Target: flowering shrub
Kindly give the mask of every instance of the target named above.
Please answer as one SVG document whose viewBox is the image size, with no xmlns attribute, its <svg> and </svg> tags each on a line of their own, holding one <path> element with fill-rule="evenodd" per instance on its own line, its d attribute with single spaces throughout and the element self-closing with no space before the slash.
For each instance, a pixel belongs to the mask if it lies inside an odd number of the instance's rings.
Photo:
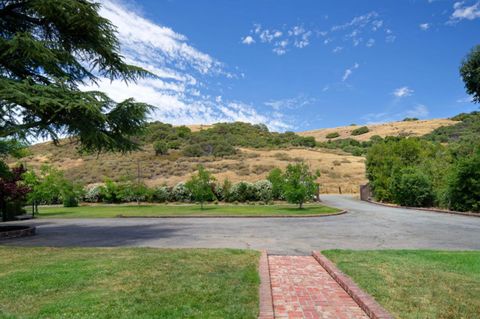
<svg viewBox="0 0 480 319">
<path fill-rule="evenodd" d="M 84 201 L 86 202 L 90 202 L 95 203 L 101 201 L 101 186 L 99 185 L 94 185 L 96 186 L 87 187 L 85 190 Z"/>
<path fill-rule="evenodd" d="M 191 199 L 191 193 L 186 187 L 184 182 L 181 182 L 176 185 L 175 186 L 172 190 L 171 196 L 173 200 L 178 201 L 190 201 Z"/>
<path fill-rule="evenodd" d="M 230 197 L 232 201 L 236 201 L 240 202 L 251 201 L 257 200 L 256 195 L 256 191 L 254 185 L 251 183 L 243 181 L 233 185 L 230 191 Z"/>
<path fill-rule="evenodd" d="M 152 201 L 162 203 L 167 201 L 170 199 L 171 195 L 170 189 L 166 186 L 162 186 L 155 188 L 152 192 Z"/>
<path fill-rule="evenodd" d="M 256 194 L 256 198 L 261 201 L 265 203 L 267 203 L 271 201 L 273 197 L 273 189 L 272 184 L 270 181 L 266 180 L 260 180 L 255 183 L 254 186 Z"/>
</svg>

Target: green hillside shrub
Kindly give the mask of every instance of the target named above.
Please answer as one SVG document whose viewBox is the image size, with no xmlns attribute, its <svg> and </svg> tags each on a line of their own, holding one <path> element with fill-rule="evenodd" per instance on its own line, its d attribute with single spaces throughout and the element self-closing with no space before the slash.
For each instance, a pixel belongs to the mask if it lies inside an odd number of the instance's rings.
<svg viewBox="0 0 480 319">
<path fill-rule="evenodd" d="M 356 136 L 365 134 L 369 132 L 369 128 L 367 126 L 363 126 L 358 128 L 357 128 L 353 130 L 352 130 L 351 134 L 352 136 Z"/>
<path fill-rule="evenodd" d="M 341 135 L 337 132 L 331 132 L 333 133 L 328 133 L 326 136 L 326 138 L 331 139 L 339 137 Z"/>
</svg>

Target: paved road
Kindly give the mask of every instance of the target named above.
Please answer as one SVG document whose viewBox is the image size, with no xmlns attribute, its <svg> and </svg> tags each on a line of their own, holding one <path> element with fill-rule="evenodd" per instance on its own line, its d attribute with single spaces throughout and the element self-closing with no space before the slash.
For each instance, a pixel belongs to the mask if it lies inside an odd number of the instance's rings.
<svg viewBox="0 0 480 319">
<path fill-rule="evenodd" d="M 108 247 L 125 246 L 165 247 L 180 248 L 190 247 L 219 248 L 240 248 L 267 249 L 272 253 L 305 254 L 313 250 L 335 248 L 367 249 L 402 248 L 418 248 L 476 250 L 480 250 L 480 218 L 426 212 L 385 207 L 359 201 L 347 196 L 326 195 L 321 198 L 328 205 L 346 209 L 350 212 L 345 215 L 315 218 L 277 218 L 259 219 L 249 218 L 227 219 L 213 218 L 161 219 L 47 219 L 22 222 L 37 225 L 38 236 L 9 240 L 3 240 L 0 244 L 31 246 L 104 246 Z"/>
</svg>

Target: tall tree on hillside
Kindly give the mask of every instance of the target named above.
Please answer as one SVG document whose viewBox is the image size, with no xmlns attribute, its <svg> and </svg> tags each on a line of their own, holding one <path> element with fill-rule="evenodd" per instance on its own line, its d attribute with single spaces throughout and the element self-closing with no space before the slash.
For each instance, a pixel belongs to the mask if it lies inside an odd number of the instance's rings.
<svg viewBox="0 0 480 319">
<path fill-rule="evenodd" d="M 463 61 L 460 69 L 460 73 L 463 79 L 467 93 L 472 96 L 474 102 L 480 103 L 480 45 L 478 45 L 472 49 L 472 50 Z"/>
<path fill-rule="evenodd" d="M 108 20 L 100 16 L 98 12 L 100 4 L 85 0 L 2 0 L 0 4 L 0 141 L 16 140 L 24 140 L 30 137 L 46 137 L 57 141 L 62 136 L 70 136 L 75 138 L 83 149 L 91 151 L 131 151 L 139 146 L 130 138 L 143 128 L 150 106 L 130 99 L 117 103 L 100 91 L 80 91 L 79 85 L 95 82 L 100 77 L 106 77 L 111 80 L 121 79 L 127 82 L 134 81 L 140 77 L 149 76 L 148 72 L 138 67 L 126 64 L 119 52 L 119 43 L 116 37 L 115 28 Z"/>
</svg>

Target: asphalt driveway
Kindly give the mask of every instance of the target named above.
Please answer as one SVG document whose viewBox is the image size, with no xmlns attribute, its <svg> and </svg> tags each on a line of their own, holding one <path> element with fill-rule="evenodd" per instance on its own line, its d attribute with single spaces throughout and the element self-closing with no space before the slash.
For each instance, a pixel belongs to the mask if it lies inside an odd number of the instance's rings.
<svg viewBox="0 0 480 319">
<path fill-rule="evenodd" d="M 325 195 L 321 199 L 328 205 L 346 209 L 349 213 L 337 216 L 309 218 L 180 218 L 162 219 L 121 218 L 109 219 L 41 219 L 16 223 L 33 224 L 37 226 L 37 235 L 32 237 L 0 241 L 0 245 L 35 246 L 68 246 L 103 247 L 136 246 L 172 248 L 239 248 L 268 249 L 270 253 L 306 254 L 313 250 L 337 248 L 348 249 L 387 249 L 385 248 L 480 250 L 480 218 L 385 207 L 359 201 L 349 196 Z"/>
</svg>

